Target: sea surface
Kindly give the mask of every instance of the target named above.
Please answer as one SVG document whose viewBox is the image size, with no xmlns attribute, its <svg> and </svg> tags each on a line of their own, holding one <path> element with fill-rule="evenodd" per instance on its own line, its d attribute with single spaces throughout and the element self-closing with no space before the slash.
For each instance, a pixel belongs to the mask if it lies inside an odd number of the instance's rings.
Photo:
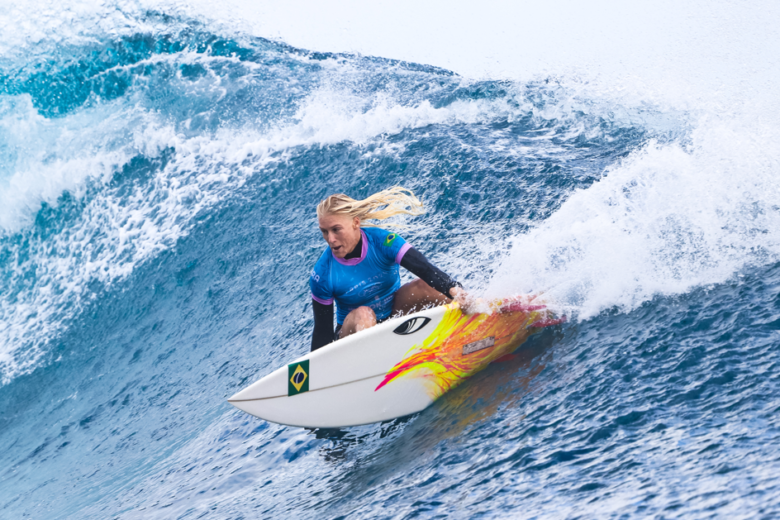
<svg viewBox="0 0 780 520">
<path fill-rule="evenodd" d="M 118 11 L 97 18 L 38 27 L 31 21 L 21 41 L 0 41 L 0 518 L 348 518 L 780 518 L 780 120 L 775 93 L 747 84 L 750 94 L 719 97 L 693 91 L 680 103 L 650 88 L 578 75 L 539 74 L 526 81 L 469 78 L 441 68 L 385 58 L 300 49 L 183 14 L 150 10 Z M 337 430 L 310 430 L 270 424 L 232 408 L 226 398 L 308 350 L 312 326 L 308 273 L 324 247 L 313 209 L 327 195 L 342 191 L 358 199 L 395 184 L 408 187 L 424 199 L 427 215 L 404 221 L 403 237 L 475 294 L 490 298 L 540 291 L 569 322 L 532 337 L 510 361 L 494 364 L 417 415 L 385 423 Z"/>
</svg>

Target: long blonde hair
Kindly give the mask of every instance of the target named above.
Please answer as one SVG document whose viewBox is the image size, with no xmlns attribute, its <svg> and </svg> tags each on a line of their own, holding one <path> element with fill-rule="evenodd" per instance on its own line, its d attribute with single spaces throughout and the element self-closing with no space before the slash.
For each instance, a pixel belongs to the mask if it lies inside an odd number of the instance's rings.
<svg viewBox="0 0 780 520">
<path fill-rule="evenodd" d="M 381 191 L 361 200 L 354 199 L 344 194 L 337 194 L 331 195 L 319 203 L 317 207 L 317 214 L 318 218 L 328 214 L 345 215 L 359 218 L 361 222 L 361 227 L 378 227 L 378 224 L 366 223 L 365 220 L 383 220 L 393 216 L 404 214 L 414 216 L 424 215 L 423 203 L 414 194 L 411 190 L 399 186 L 395 186 L 388 189 Z M 398 224 L 387 223 L 383 226 L 387 227 L 391 226 L 402 227 Z"/>
</svg>

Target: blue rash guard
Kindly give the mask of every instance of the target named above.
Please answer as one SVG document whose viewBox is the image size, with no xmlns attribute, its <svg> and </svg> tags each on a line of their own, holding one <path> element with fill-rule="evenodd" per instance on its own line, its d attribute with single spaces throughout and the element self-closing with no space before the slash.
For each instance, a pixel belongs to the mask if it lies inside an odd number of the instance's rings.
<svg viewBox="0 0 780 520">
<path fill-rule="evenodd" d="M 312 297 L 315 301 L 324 305 L 330 305 L 335 301 L 337 309 L 337 322 L 340 326 L 351 311 L 361 306 L 369 306 L 374 312 L 378 320 L 387 319 L 391 314 L 395 292 L 400 288 L 399 266 L 405 254 L 411 247 L 404 239 L 395 233 L 378 228 L 361 228 L 362 240 L 362 250 L 359 258 L 343 259 L 334 257 L 329 246 L 322 254 L 311 273 L 310 282 Z"/>
</svg>

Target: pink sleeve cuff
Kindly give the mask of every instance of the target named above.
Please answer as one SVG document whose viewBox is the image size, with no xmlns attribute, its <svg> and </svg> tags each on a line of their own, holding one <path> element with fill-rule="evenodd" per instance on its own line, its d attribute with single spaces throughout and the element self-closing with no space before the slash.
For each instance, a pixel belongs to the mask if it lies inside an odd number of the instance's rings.
<svg viewBox="0 0 780 520">
<path fill-rule="evenodd" d="M 333 299 L 323 299 L 316 297 L 313 293 L 311 296 L 313 300 L 321 304 L 326 305 L 330 305 L 333 303 Z"/>
<path fill-rule="evenodd" d="M 403 257 L 408 250 L 412 248 L 412 247 L 409 243 L 405 243 L 401 248 L 396 256 L 395 261 L 395 263 L 400 265 L 401 261 L 402 261 Z"/>
</svg>

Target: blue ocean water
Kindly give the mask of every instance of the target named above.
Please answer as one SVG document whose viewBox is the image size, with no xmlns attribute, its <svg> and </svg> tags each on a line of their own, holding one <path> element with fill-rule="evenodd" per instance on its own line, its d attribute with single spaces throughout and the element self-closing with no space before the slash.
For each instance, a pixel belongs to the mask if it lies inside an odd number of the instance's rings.
<svg viewBox="0 0 780 520">
<path fill-rule="evenodd" d="M 53 44 L 43 41 L 0 60 L 0 518 L 345 518 L 774 517 L 780 515 L 780 348 L 780 127 L 767 111 L 667 105 L 654 96 L 605 90 L 577 77 L 540 77 L 529 82 L 473 80 L 430 66 L 364 56 L 321 53 L 214 28 L 198 20 L 148 11 L 121 30 L 99 30 Z M 406 222 L 405 238 L 476 293 L 493 297 L 542 290 L 571 321 L 534 337 L 510 361 L 493 365 L 415 416 L 386 423 L 339 430 L 307 430 L 266 423 L 228 406 L 226 397 L 307 350 L 312 326 L 307 274 L 324 247 L 313 212 L 318 201 L 334 191 L 361 197 L 398 183 L 423 196 L 428 215 Z"/>
</svg>

